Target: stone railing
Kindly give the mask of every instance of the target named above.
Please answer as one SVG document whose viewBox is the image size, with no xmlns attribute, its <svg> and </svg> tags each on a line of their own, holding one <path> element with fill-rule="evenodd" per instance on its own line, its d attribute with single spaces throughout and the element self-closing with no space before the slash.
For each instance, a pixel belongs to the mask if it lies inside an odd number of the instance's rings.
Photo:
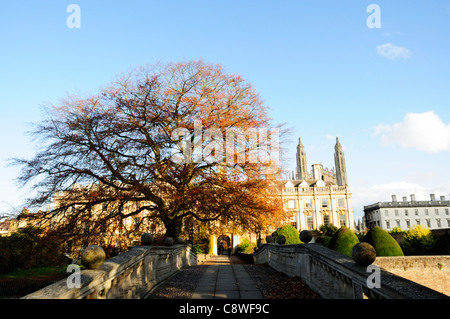
<svg viewBox="0 0 450 319">
<path fill-rule="evenodd" d="M 378 267 L 379 284 L 374 286 L 372 280 L 373 276 L 378 275 L 373 271 L 368 271 L 367 267 L 360 266 L 351 258 L 332 250 L 317 244 L 282 245 L 274 244 L 265 244 L 256 251 L 254 257 L 255 264 L 266 263 L 273 268 L 290 276 L 299 276 L 308 286 L 322 297 L 329 299 L 361 299 L 365 298 L 376 299 L 425 299 L 448 298 L 447 296 L 438 292 L 393 274 Z"/>
<path fill-rule="evenodd" d="M 97 269 L 87 269 L 80 272 L 81 277 L 79 287 L 71 288 L 70 289 L 66 278 L 35 292 L 23 297 L 25 299 L 137 299 L 144 298 L 151 289 L 184 267 L 197 264 L 197 257 L 195 253 L 195 249 L 188 245 L 174 245 L 169 247 L 157 246 L 138 246 L 134 247 L 128 251 L 107 260 Z"/>
</svg>

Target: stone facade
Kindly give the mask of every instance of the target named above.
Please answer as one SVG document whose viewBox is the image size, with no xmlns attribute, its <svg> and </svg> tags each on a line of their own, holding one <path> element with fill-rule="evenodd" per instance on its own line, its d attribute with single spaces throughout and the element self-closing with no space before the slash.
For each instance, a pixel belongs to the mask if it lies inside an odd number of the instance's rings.
<svg viewBox="0 0 450 319">
<path fill-rule="evenodd" d="M 417 201 L 413 193 L 409 202 L 405 196 L 402 201 L 398 201 L 396 195 L 392 195 L 392 202 L 380 202 L 366 206 L 364 206 L 364 214 L 363 221 L 368 229 L 377 226 L 389 232 L 396 227 L 406 230 L 416 225 L 420 225 L 425 228 L 432 230 L 450 228 L 450 200 L 446 200 L 443 195 L 437 200 L 434 194 L 430 194 L 430 201 Z"/>
<path fill-rule="evenodd" d="M 351 195 L 347 181 L 347 176 L 344 153 L 338 139 L 336 140 L 334 160 L 335 159 L 336 170 L 324 168 L 321 164 L 313 164 L 311 172 L 306 171 L 307 160 L 305 150 L 300 138 L 297 148 L 297 164 L 296 175 L 297 179 L 279 181 L 280 190 L 285 210 L 292 214 L 291 223 L 298 229 L 317 229 L 322 225 L 327 225 L 332 224 L 338 227 L 345 226 L 354 230 L 354 221 Z"/>
</svg>

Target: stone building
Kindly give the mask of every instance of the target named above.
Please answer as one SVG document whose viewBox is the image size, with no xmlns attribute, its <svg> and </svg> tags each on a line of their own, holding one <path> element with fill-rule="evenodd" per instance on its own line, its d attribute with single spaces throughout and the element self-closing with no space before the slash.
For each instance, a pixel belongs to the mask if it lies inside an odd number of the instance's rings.
<svg viewBox="0 0 450 319">
<path fill-rule="evenodd" d="M 387 231 L 391 231 L 396 227 L 406 230 L 416 225 L 420 225 L 431 230 L 439 229 L 450 228 L 450 200 L 446 200 L 444 195 L 437 199 L 434 194 L 430 194 L 430 200 L 422 201 L 417 201 L 415 194 L 411 194 L 409 202 L 406 196 L 402 197 L 402 201 L 398 201 L 396 195 L 392 195 L 392 201 L 388 202 L 380 202 L 364 206 L 364 214 L 363 221 L 369 229 L 377 226 Z"/>
<path fill-rule="evenodd" d="M 312 164 L 312 171 L 308 171 L 306 152 L 300 138 L 298 143 L 296 157 L 297 161 L 296 174 L 296 179 L 279 181 L 281 188 L 281 193 L 285 209 L 292 213 L 291 224 L 300 230 L 309 229 L 317 229 L 322 225 L 327 225 L 332 224 L 338 227 L 345 226 L 354 230 L 354 221 L 351 194 L 348 186 L 344 152 L 342 146 L 337 137 L 336 141 L 334 158 L 335 160 L 335 169 L 328 169 L 323 167 L 322 164 Z"/>
</svg>

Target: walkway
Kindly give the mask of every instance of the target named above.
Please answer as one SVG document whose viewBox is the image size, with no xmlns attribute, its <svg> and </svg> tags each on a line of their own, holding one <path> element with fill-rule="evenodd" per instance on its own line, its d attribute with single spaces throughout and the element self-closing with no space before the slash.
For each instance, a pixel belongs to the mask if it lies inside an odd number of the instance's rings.
<svg viewBox="0 0 450 319">
<path fill-rule="evenodd" d="M 237 299 L 262 299 L 263 297 L 261 292 L 252 278 L 247 273 L 242 264 L 231 263 L 230 257 L 221 255 L 223 256 L 214 256 L 205 262 L 208 267 L 203 275 L 200 279 L 192 296 L 192 299 L 222 299 L 226 298 Z"/>
</svg>

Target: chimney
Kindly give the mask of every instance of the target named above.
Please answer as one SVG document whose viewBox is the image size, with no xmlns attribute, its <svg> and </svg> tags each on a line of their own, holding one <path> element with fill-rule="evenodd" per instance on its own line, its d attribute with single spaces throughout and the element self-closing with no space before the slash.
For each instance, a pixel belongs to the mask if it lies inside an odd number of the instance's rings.
<svg viewBox="0 0 450 319">
<path fill-rule="evenodd" d="M 410 197 L 411 197 L 411 201 L 413 202 L 417 201 L 416 200 L 415 194 L 411 194 Z"/>
<path fill-rule="evenodd" d="M 403 201 L 407 201 L 407 197 L 405 196 L 402 197 Z"/>
<path fill-rule="evenodd" d="M 431 201 L 435 201 L 435 194 L 430 194 Z"/>
<path fill-rule="evenodd" d="M 397 201 L 396 195 L 392 195 L 392 201 L 395 202 Z"/>
<path fill-rule="evenodd" d="M 444 201 L 445 200 L 445 196 L 440 196 L 440 200 Z"/>
</svg>

